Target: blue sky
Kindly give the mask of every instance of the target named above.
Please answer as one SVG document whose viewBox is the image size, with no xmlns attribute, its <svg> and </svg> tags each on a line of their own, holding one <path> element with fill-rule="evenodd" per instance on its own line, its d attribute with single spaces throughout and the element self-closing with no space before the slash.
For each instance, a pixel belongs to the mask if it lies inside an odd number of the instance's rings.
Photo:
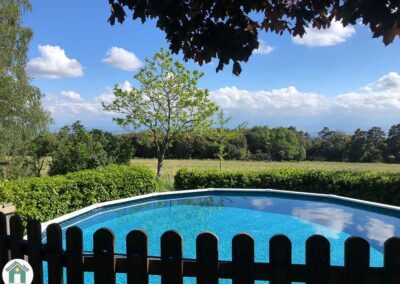
<svg viewBox="0 0 400 284">
<path fill-rule="evenodd" d="M 323 126 L 351 132 L 358 127 L 367 128 L 376 125 L 387 129 L 391 124 L 400 123 L 400 80 L 399 39 L 386 48 L 380 39 L 373 39 L 367 27 L 359 25 L 343 28 L 340 23 L 334 23 L 331 29 L 324 31 L 309 30 L 304 39 L 294 39 L 287 34 L 281 37 L 261 32 L 262 47 L 246 64 L 242 64 L 243 71 L 239 78 L 232 75 L 230 66 L 220 73 L 215 72 L 216 62 L 201 67 L 190 61 L 186 67 L 199 69 L 206 73 L 199 85 L 210 90 L 212 99 L 233 116 L 232 125 L 245 120 L 252 124 L 263 124 L 274 126 L 294 126 L 312 133 L 319 131 Z M 52 130 L 81 119 L 89 128 L 96 127 L 115 132 L 124 131 L 111 120 L 111 115 L 101 111 L 100 101 L 112 100 L 112 88 L 116 83 L 128 89 L 136 84 L 132 78 L 146 57 L 150 57 L 161 47 L 169 47 L 163 33 L 156 28 L 153 21 L 143 25 L 128 18 L 123 25 L 110 26 L 107 22 L 109 11 L 108 0 L 66 1 L 32 0 L 33 12 L 25 17 L 24 24 L 34 29 L 34 37 L 30 45 L 28 71 L 34 79 L 33 81 L 46 95 L 44 102 L 47 109 L 51 111 L 55 122 Z M 179 54 L 176 59 L 183 58 Z"/>
</svg>

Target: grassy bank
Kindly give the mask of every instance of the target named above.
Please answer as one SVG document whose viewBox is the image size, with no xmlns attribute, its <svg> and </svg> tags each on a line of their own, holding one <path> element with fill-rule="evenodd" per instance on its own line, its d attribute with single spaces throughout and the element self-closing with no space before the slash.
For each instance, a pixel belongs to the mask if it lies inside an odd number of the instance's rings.
<svg viewBox="0 0 400 284">
<path fill-rule="evenodd" d="M 312 162 L 308 161 L 300 162 L 282 162 L 236 161 L 223 161 L 222 168 L 224 170 L 264 170 L 282 168 L 316 169 L 325 170 L 344 170 L 379 171 L 400 173 L 400 164 L 367 163 L 354 163 L 332 162 Z M 161 187 L 165 190 L 171 190 L 173 187 L 173 179 L 177 171 L 182 168 L 195 169 L 202 169 L 206 170 L 211 169 L 219 169 L 219 161 L 215 160 L 165 160 L 164 165 L 161 183 Z M 154 159 L 135 159 L 131 161 L 133 164 L 146 165 L 150 167 L 155 173 L 157 161 Z"/>
</svg>

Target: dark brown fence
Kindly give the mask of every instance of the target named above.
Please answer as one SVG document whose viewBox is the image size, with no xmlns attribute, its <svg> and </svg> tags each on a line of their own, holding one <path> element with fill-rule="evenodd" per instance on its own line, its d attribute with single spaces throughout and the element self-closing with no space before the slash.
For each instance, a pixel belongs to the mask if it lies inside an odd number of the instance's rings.
<svg viewBox="0 0 400 284">
<path fill-rule="evenodd" d="M 66 250 L 62 246 L 62 232 L 59 224 L 52 224 L 46 229 L 47 243 L 42 245 L 41 224 L 34 220 L 29 221 L 26 228 L 27 239 L 24 239 L 24 229 L 21 219 L 17 216 L 13 216 L 10 221 L 10 234 L 7 233 L 6 218 L 0 214 L 0 256 L 1 268 L 12 258 L 27 258 L 34 270 L 34 283 L 43 283 L 43 260 L 48 262 L 48 282 L 52 284 L 64 283 L 63 268 L 66 268 L 66 282 L 75 284 L 84 283 L 84 272 L 94 272 L 94 283 L 112 284 L 116 282 L 116 272 L 127 273 L 127 283 L 144 284 L 149 282 L 149 275 L 161 275 L 161 284 L 179 284 L 183 282 L 183 277 L 195 277 L 200 284 L 216 284 L 221 279 L 232 279 L 232 284 L 243 284 L 252 283 L 256 280 L 269 280 L 271 284 L 284 284 L 293 282 L 304 282 L 309 284 L 342 283 L 354 284 L 363 283 L 383 283 L 396 284 L 400 283 L 400 238 L 393 237 L 384 244 L 384 267 L 380 268 L 369 267 L 370 259 L 370 248 L 368 242 L 362 238 L 352 237 L 345 241 L 345 266 L 334 266 L 330 264 L 330 243 L 326 238 L 317 235 L 311 237 L 306 241 L 305 264 L 292 264 L 291 243 L 285 235 L 277 235 L 269 240 L 269 255 L 270 263 L 259 263 L 254 261 L 254 240 L 247 234 L 236 235 L 232 241 L 232 261 L 219 261 L 218 256 L 218 241 L 215 235 L 208 233 L 201 234 L 197 237 L 196 248 L 196 259 L 183 259 L 182 237 L 177 232 L 167 231 L 161 238 L 161 257 L 148 257 L 147 235 L 143 232 L 136 230 L 130 232 L 126 238 L 126 255 L 114 254 L 115 241 L 113 232 L 105 228 L 97 230 L 93 236 L 93 254 L 83 253 L 82 231 L 76 227 L 69 228 L 66 232 Z"/>
</svg>

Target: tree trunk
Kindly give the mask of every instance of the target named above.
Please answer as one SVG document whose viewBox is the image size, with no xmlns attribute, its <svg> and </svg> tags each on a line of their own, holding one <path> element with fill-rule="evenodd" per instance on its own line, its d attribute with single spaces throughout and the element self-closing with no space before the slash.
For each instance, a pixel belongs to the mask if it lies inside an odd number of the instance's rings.
<svg viewBox="0 0 400 284">
<path fill-rule="evenodd" d="M 163 162 L 164 158 L 164 155 L 160 154 L 159 154 L 157 158 L 157 179 L 160 179 L 162 171 Z"/>
</svg>

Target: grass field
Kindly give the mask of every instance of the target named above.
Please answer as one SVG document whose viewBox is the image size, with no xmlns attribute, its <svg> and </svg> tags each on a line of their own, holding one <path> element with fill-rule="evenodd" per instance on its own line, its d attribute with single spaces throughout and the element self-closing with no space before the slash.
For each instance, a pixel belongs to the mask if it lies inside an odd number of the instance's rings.
<svg viewBox="0 0 400 284">
<path fill-rule="evenodd" d="M 336 170 L 361 170 L 363 171 L 368 170 L 377 171 L 400 172 L 400 164 L 367 163 L 354 163 L 332 162 L 312 162 L 308 161 L 298 162 L 279 162 L 233 161 L 223 161 L 222 166 L 222 170 L 257 170 L 283 168 L 298 168 L 313 169 Z M 173 179 L 176 172 L 181 168 L 198 169 L 219 169 L 219 161 L 215 160 L 165 160 L 164 163 L 161 184 L 162 189 L 167 190 L 173 189 Z M 157 162 L 155 159 L 133 159 L 132 163 L 137 164 L 146 165 L 153 169 L 155 173 Z"/>
</svg>

